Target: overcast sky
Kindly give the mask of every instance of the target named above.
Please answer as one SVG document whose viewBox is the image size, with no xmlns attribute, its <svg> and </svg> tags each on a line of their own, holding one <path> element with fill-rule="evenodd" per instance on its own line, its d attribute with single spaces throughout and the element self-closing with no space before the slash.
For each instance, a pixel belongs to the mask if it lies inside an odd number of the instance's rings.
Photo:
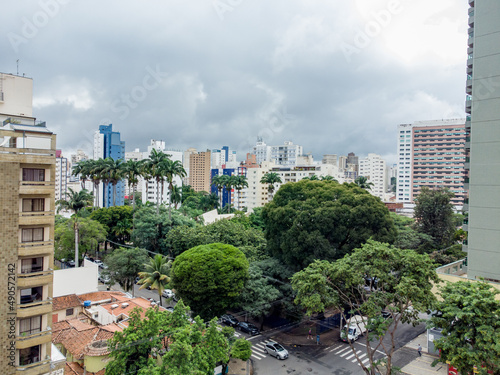
<svg viewBox="0 0 500 375">
<path fill-rule="evenodd" d="M 16 73 L 19 58 L 19 73 L 34 79 L 34 116 L 47 122 L 47 126 L 58 135 L 58 146 L 67 156 L 78 148 L 91 152 L 93 134 L 100 124 L 113 124 L 113 129 L 121 133 L 128 152 L 136 148 L 145 149 L 151 139 L 163 139 L 169 148 L 181 150 L 191 147 L 201 150 L 231 146 L 242 160 L 260 135 L 271 146 L 289 140 L 301 145 L 317 159 L 327 153 L 367 155 L 370 151 L 382 155 L 389 162 L 396 162 L 396 125 L 415 121 L 464 117 L 467 22 L 467 0 L 195 0 L 113 1 L 42 0 L 3 2 L 1 11 L 0 72 Z"/>
</svg>

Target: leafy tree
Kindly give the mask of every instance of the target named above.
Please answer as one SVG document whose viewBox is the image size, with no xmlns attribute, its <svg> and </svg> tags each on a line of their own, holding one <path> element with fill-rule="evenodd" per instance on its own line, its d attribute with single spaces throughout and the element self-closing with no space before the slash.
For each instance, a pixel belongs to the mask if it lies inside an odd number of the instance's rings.
<svg viewBox="0 0 500 375">
<path fill-rule="evenodd" d="M 440 265 L 444 265 L 463 259 L 467 256 L 467 253 L 462 250 L 462 244 L 456 244 L 441 250 L 437 250 L 429 254 L 434 261 Z"/>
<path fill-rule="evenodd" d="M 434 249 L 432 237 L 424 233 L 417 231 L 414 227 L 415 223 L 414 219 L 396 214 L 391 212 L 390 214 L 395 226 L 397 230 L 397 237 L 394 243 L 395 246 L 404 249 L 411 249 L 418 250 L 421 252 L 428 252 L 429 249 Z"/>
<path fill-rule="evenodd" d="M 111 254 L 106 257 L 107 270 L 111 276 L 112 279 L 120 284 L 126 292 L 132 290 L 138 273 L 144 269 L 144 264 L 149 261 L 149 256 L 145 250 L 136 248 L 123 248 L 123 247 L 114 250 Z"/>
<path fill-rule="evenodd" d="M 334 177 L 329 175 L 324 175 L 326 176 L 321 176 L 320 180 L 321 179 L 323 181 L 333 181 L 338 182 Z"/>
<path fill-rule="evenodd" d="M 238 297 L 242 290 L 248 274 L 248 262 L 243 253 L 233 246 L 217 243 L 198 246 L 188 250 L 177 256 L 173 264 L 171 285 L 179 296 L 190 306 L 195 314 L 200 316 L 204 319 L 209 319 L 224 314 L 227 309 L 235 304 Z"/>
<path fill-rule="evenodd" d="M 485 282 L 460 281 L 453 283 L 448 283 L 440 288 L 441 299 L 437 305 L 436 312 L 431 319 L 430 326 L 441 328 L 443 336 L 434 342 L 435 347 L 440 350 L 440 361 L 444 362 L 449 361 L 462 374 L 475 374 L 474 368 L 477 367 L 478 373 L 483 374 L 491 373 L 496 374 L 500 373 L 500 302 L 494 298 L 500 293 Z"/>
<path fill-rule="evenodd" d="M 78 220 L 79 212 L 86 207 L 91 206 L 93 202 L 93 194 L 84 189 L 78 192 L 76 192 L 69 188 L 69 192 L 66 193 L 66 200 L 60 200 L 55 203 L 58 205 L 58 212 L 62 209 L 66 209 L 74 212 L 74 218 L 73 222 L 75 235 L 74 236 L 74 248 L 75 254 L 74 258 L 75 262 L 75 267 L 78 267 L 79 263 L 79 222 Z"/>
<path fill-rule="evenodd" d="M 271 201 L 273 197 L 273 193 L 275 189 L 275 184 L 280 183 L 282 183 L 282 181 L 278 174 L 274 172 L 266 172 L 262 178 L 261 177 L 260 183 L 264 184 L 268 184 L 269 200 L 270 201 Z"/>
<path fill-rule="evenodd" d="M 78 247 L 81 252 L 82 256 L 74 254 L 75 238 L 75 225 L 76 217 L 73 217 L 60 222 L 56 225 L 54 234 L 55 238 L 55 257 L 58 259 L 74 259 L 76 266 L 83 257 L 83 254 L 94 253 L 97 248 L 99 243 L 104 242 L 106 238 L 106 230 L 99 222 L 86 218 L 78 218 Z M 75 255 L 80 258 L 74 258 Z"/>
<path fill-rule="evenodd" d="M 373 185 L 374 185 L 373 183 L 368 181 L 367 177 L 363 176 L 360 176 L 355 179 L 354 183 L 360 187 L 361 188 L 368 190 L 370 190 Z"/>
<path fill-rule="evenodd" d="M 348 343 L 365 373 L 373 375 L 384 372 L 388 375 L 392 372 L 392 357 L 396 348 L 395 332 L 401 323 L 411 323 L 415 325 L 418 321 L 418 311 L 426 311 L 432 307 L 436 300 L 432 291 L 433 283 L 440 282 L 435 270 L 435 265 L 426 254 L 419 254 L 412 250 L 403 250 L 370 240 L 352 253 L 335 262 L 321 261 L 317 260 L 305 269 L 295 274 L 292 279 L 292 285 L 297 294 L 295 302 L 306 308 L 309 315 L 315 312 L 323 312 L 328 308 L 340 309 L 342 318 L 347 318 L 347 314 L 359 311 L 368 318 L 370 333 L 366 337 L 366 349 L 370 364 L 369 369 L 362 363 L 354 347 L 353 342 Z M 387 356 L 383 366 L 373 358 L 377 350 L 383 350 Z M 384 318 L 381 314 L 382 309 L 390 312 L 390 317 Z M 383 340 L 387 333 L 390 338 L 390 345 L 386 345 Z M 364 287 L 367 282 L 369 287 Z"/>
<path fill-rule="evenodd" d="M 143 248 L 164 254 L 168 254 L 167 244 L 165 238 L 169 231 L 178 226 L 180 226 L 186 229 L 197 224 L 196 222 L 189 218 L 182 215 L 176 211 L 172 211 L 172 219 L 169 221 L 167 210 L 163 206 L 158 210 L 159 214 L 155 214 L 155 207 L 151 206 L 144 206 L 136 211 L 135 229 L 131 235 L 135 246 Z"/>
<path fill-rule="evenodd" d="M 455 230 L 454 223 L 454 215 L 453 206 L 451 203 L 451 199 L 455 194 L 444 188 L 436 190 L 432 190 L 424 186 L 421 190 L 419 195 L 415 198 L 416 202 L 414 213 L 417 230 L 430 236 L 434 239 L 435 246 L 440 247 L 445 247 L 450 244 Z"/>
<path fill-rule="evenodd" d="M 195 246 L 216 243 L 221 243 L 235 246 L 245 253 L 250 260 L 257 260 L 265 258 L 266 241 L 262 231 L 251 227 L 247 227 L 237 219 L 235 220 L 220 220 L 206 226 L 198 225 L 191 228 L 181 227 L 173 228 L 166 236 L 166 243 L 168 244 L 169 250 L 172 256 L 176 256 L 189 249 Z"/>
<path fill-rule="evenodd" d="M 141 285 L 140 289 L 143 289 L 147 287 L 158 291 L 159 299 L 161 305 L 162 299 L 162 292 L 166 289 L 166 285 L 170 282 L 170 275 L 172 262 L 167 259 L 168 258 L 159 254 L 156 254 L 153 258 L 149 258 L 149 262 L 143 264 L 144 271 L 138 272 L 139 279 L 138 284 Z"/>
<path fill-rule="evenodd" d="M 331 260 L 338 259 L 371 238 L 381 241 L 393 242 L 397 234 L 387 209 L 381 201 L 366 191 L 353 184 L 340 184 L 330 181 L 310 181 L 304 180 L 294 183 L 289 183 L 282 186 L 272 201 L 263 208 L 263 217 L 266 229 L 265 236 L 268 242 L 268 252 L 274 257 L 297 270 L 303 268 L 316 259 L 326 259 Z"/>
<path fill-rule="evenodd" d="M 222 374 L 227 374 L 229 361 L 232 357 L 240 359 L 247 362 L 249 358 L 250 359 L 252 352 L 251 348 L 252 344 L 251 342 L 247 340 L 242 338 L 236 339 L 234 333 L 234 329 L 231 327 L 222 327 L 222 333 L 225 337 L 228 343 L 227 349 L 228 347 L 229 351 L 227 354 L 227 362 L 223 363 L 222 368 Z"/>
<path fill-rule="evenodd" d="M 263 277 L 263 272 L 261 268 L 254 264 L 251 264 L 249 268 L 249 277 L 240 296 L 240 307 L 249 313 L 253 318 L 258 318 L 261 324 L 260 330 L 263 330 L 264 317 L 270 313 L 273 302 L 277 300 L 280 296 L 280 291 L 270 283 L 268 278 Z"/>
<path fill-rule="evenodd" d="M 108 233 L 108 240 L 124 244 L 129 240 L 132 231 L 133 213 L 133 208 L 129 206 L 114 206 L 112 207 L 95 209 L 90 215 L 90 218 L 99 222 L 103 225 Z M 117 246 L 113 244 L 113 248 Z"/>
</svg>

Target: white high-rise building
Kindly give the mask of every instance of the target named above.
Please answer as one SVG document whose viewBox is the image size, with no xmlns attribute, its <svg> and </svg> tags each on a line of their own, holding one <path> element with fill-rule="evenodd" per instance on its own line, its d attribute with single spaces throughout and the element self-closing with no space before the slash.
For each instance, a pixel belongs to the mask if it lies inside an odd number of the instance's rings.
<svg viewBox="0 0 500 375">
<path fill-rule="evenodd" d="M 262 162 L 271 160 L 271 146 L 266 145 L 262 140 L 262 138 L 259 138 L 256 144 L 253 148 L 253 154 L 256 155 L 256 161 L 259 166 Z"/>
<path fill-rule="evenodd" d="M 299 145 L 295 145 L 290 141 L 286 141 L 283 145 L 271 146 L 271 159 L 276 165 L 283 166 L 296 166 L 298 157 L 302 156 L 303 152 L 303 147 Z"/>
<path fill-rule="evenodd" d="M 228 146 L 224 146 L 220 149 L 213 149 L 211 152 L 211 169 L 232 168 L 237 168 L 239 164 L 237 161 L 236 152 L 237 151 L 231 150 Z"/>
<path fill-rule="evenodd" d="M 387 178 L 386 163 L 381 157 L 381 156 L 370 152 L 366 158 L 359 159 L 359 176 L 363 176 L 367 178 L 368 182 L 371 182 L 373 185 L 368 191 L 373 195 L 378 197 L 384 201 L 385 194 L 387 190 Z"/>
<path fill-rule="evenodd" d="M 56 170 L 55 177 L 55 201 L 66 199 L 67 187 L 68 180 L 69 166 L 68 159 L 62 156 L 61 150 L 56 150 L 56 161 L 55 166 Z"/>
<path fill-rule="evenodd" d="M 398 158 L 397 170 L 398 172 L 396 198 L 397 196 L 397 202 L 408 203 L 412 203 L 412 188 L 411 184 L 412 176 L 412 163 L 413 157 L 412 152 L 413 148 L 412 129 L 412 124 L 402 124 L 398 126 Z"/>
</svg>

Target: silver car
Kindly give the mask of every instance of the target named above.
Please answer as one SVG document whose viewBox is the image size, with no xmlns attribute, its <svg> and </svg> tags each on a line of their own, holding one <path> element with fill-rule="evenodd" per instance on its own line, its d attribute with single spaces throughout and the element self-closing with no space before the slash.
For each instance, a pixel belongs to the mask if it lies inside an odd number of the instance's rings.
<svg viewBox="0 0 500 375">
<path fill-rule="evenodd" d="M 265 353 L 282 360 L 288 358 L 289 354 L 287 350 L 281 345 L 275 342 L 267 342 L 264 349 Z"/>
</svg>

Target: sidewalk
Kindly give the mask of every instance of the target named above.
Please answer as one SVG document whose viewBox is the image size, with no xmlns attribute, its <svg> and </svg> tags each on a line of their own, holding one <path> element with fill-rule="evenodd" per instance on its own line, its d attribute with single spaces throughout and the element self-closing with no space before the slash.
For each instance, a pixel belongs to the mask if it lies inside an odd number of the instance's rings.
<svg viewBox="0 0 500 375">
<path fill-rule="evenodd" d="M 412 375 L 447 375 L 448 372 L 447 365 L 442 363 L 437 363 L 435 367 L 430 366 L 438 357 L 433 355 L 427 354 L 427 333 L 425 332 L 404 346 L 406 347 L 400 349 L 407 353 L 414 354 L 416 357 L 403 367 L 402 366 L 401 372 L 405 374 Z M 422 345 L 422 355 L 420 358 L 417 352 L 418 344 Z"/>
</svg>

